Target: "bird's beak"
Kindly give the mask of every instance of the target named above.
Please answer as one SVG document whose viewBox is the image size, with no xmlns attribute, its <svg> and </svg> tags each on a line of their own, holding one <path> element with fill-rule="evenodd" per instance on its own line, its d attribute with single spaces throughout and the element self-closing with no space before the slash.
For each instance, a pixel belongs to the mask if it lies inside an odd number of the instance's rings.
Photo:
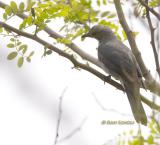
<svg viewBox="0 0 160 145">
<path fill-rule="evenodd" d="M 92 37 L 92 36 L 89 32 L 83 35 L 82 36 L 83 39 L 87 37 Z"/>
</svg>

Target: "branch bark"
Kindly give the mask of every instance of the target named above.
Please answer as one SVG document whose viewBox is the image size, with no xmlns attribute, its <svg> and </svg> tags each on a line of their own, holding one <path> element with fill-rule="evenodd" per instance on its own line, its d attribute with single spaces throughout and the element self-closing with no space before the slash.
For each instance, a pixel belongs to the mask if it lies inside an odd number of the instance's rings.
<svg viewBox="0 0 160 145">
<path fill-rule="evenodd" d="M 5 27 L 3 28 L 8 29 L 11 31 L 16 33 L 17 34 L 33 40 L 43 45 L 43 46 L 47 46 L 48 48 L 71 61 L 74 65 L 76 67 L 82 68 L 83 69 L 93 74 L 99 78 L 103 81 L 104 81 L 110 84 L 116 88 L 120 90 L 124 91 L 123 86 L 118 83 L 95 69 L 92 67 L 82 63 L 76 60 L 73 55 L 67 53 L 58 48 L 47 42 L 35 35 L 30 34 L 19 30 L 1 21 L 0 22 L 0 26 Z M 86 53 L 79 48 L 76 44 L 73 43 L 66 45 L 70 48 L 75 52 L 81 56 L 82 58 L 87 60 L 91 62 L 96 65 L 96 66 L 101 67 L 101 63 L 95 58 Z M 64 37 L 58 34 L 48 27 L 46 26 L 44 29 L 45 33 L 46 32 L 52 37 L 56 39 L 58 38 L 62 38 Z M 160 107 L 160 106 L 157 105 L 152 103 L 152 102 L 145 98 L 146 97 L 141 96 L 144 103 L 145 103 L 152 108 L 154 107 L 155 108 L 159 109 Z M 28 16 L 22 13 L 17 13 L 17 16 L 23 19 L 27 17 Z M 160 95 L 160 91 L 160 89 L 155 89 L 159 91 L 155 91 L 154 87 L 153 89 L 151 89 L 155 94 Z M 4 3 L 0 1 L 0 7 L 4 9 L 7 5 Z M 148 87 L 150 88 L 153 86 Z M 159 85 L 158 88 L 160 88 L 160 87 Z"/>
<path fill-rule="evenodd" d="M 5 23 L 0 21 L 0 26 L 15 33 L 19 35 L 33 40 L 43 45 L 43 46 L 47 46 L 47 48 L 55 52 L 71 61 L 75 66 L 83 69 L 93 74 L 102 80 L 110 84 L 116 88 L 120 90 L 124 91 L 123 87 L 120 84 L 113 80 L 109 77 L 106 76 L 95 69 L 89 66 L 79 62 L 74 58 L 74 56 L 67 53 L 62 50 L 61 50 L 49 43 L 40 38 L 36 35 L 30 34 L 26 32 L 20 31 L 20 30 L 13 27 Z M 145 97 L 141 95 L 142 99 L 142 101 L 148 105 L 149 107 L 154 108 L 160 110 L 160 106 L 157 105 L 153 103 L 149 100 L 145 98 Z"/>
<path fill-rule="evenodd" d="M 154 8 L 149 7 L 147 3 L 146 2 L 142 0 L 138 0 L 141 4 L 142 5 L 148 10 L 146 11 L 150 11 L 155 17 L 157 17 L 158 20 L 160 20 L 160 14 L 153 9 Z"/>
<path fill-rule="evenodd" d="M 118 4 L 116 4 L 118 8 L 117 8 L 120 14 L 120 18 L 119 16 L 120 22 L 122 22 L 124 27 L 123 27 L 126 33 L 131 46 L 132 50 L 135 55 L 138 62 L 139 63 L 144 76 L 146 79 L 146 83 L 147 89 L 151 91 L 153 93 L 159 96 L 160 96 L 160 85 L 151 75 L 149 71 L 146 67 L 141 57 L 141 55 L 139 51 L 135 42 L 134 37 L 131 32 L 128 26 L 124 16 L 123 11 L 121 7 L 121 5 L 119 5 L 119 0 L 115 1 Z M 85 52 L 79 48 L 76 44 L 73 43 L 66 45 L 78 54 L 84 59 L 88 61 L 101 68 L 101 63 L 95 58 Z M 45 32 L 48 33 L 49 36 L 55 39 L 61 38 L 65 38 L 59 34 L 55 32 L 50 28 L 47 25 L 44 29 Z M 17 15 L 19 17 L 23 19 L 27 18 L 27 15 L 23 14 L 22 12 L 18 12 Z M 0 7 L 4 9 L 8 5 L 1 1 L 0 2 Z M 110 80 L 108 79 L 102 79 L 105 80 L 110 84 Z M 114 85 L 117 82 L 113 81 L 112 81 Z M 95 71 L 93 71 L 94 73 L 92 74 L 95 74 Z M 105 77 L 100 77 L 103 78 L 107 78 Z M 83 68 L 85 68 L 84 66 Z"/>
<path fill-rule="evenodd" d="M 76 44 L 73 43 L 69 44 L 65 44 L 75 52 L 81 56 L 82 58 L 87 60 L 99 67 L 101 68 L 102 66 L 100 65 L 102 65 L 100 61 L 97 61 L 99 60 L 95 58 L 88 54 L 84 51 L 79 48 Z M 51 37 L 55 39 L 61 38 L 65 38 L 64 37 L 57 33 L 47 26 L 44 28 L 44 31 Z M 18 12 L 17 15 L 19 17 L 23 19 L 27 18 L 27 15 L 23 14 L 22 12 Z M 6 5 L 7 7 L 8 5 L 1 1 L 0 2 L 0 7 L 4 9 L 5 9 Z"/>
<path fill-rule="evenodd" d="M 73 55 L 71 54 L 69 54 L 58 48 L 47 42 L 40 38 L 36 35 L 31 34 L 23 31 L 20 31 L 20 30 L 13 27 L 5 23 L 0 21 L 0 26 L 5 28 L 6 29 L 11 31 L 19 35 L 33 40 L 41 44 L 51 50 L 68 59 L 73 63 L 75 67 L 78 67 L 83 69 L 93 74 L 105 82 L 109 83 L 110 84 L 116 88 L 120 90 L 124 91 L 123 86 L 118 83 L 105 75 L 101 73 L 95 69 L 91 67 L 88 65 L 81 63 L 75 59 Z"/>
<path fill-rule="evenodd" d="M 59 100 L 58 113 L 58 117 L 57 121 L 56 132 L 54 144 L 55 145 L 57 144 L 59 136 L 59 130 L 62 116 L 62 104 L 64 96 L 65 91 L 66 93 L 67 88 L 67 86 L 62 92 L 60 97 Z"/>
<path fill-rule="evenodd" d="M 138 48 L 132 32 L 129 27 L 125 18 L 122 7 L 121 6 L 120 0 L 114 0 L 114 2 L 117 13 L 119 20 L 127 36 L 129 43 L 131 47 L 132 51 L 134 54 L 137 60 L 137 61 L 139 64 L 142 71 L 143 75 L 144 76 L 147 89 L 156 94 L 159 96 L 160 96 L 160 85 L 153 77 L 150 73 L 145 64 L 144 63 L 143 58 L 142 60 L 141 54 Z"/>
<path fill-rule="evenodd" d="M 150 30 L 151 38 L 151 42 L 149 43 L 151 43 L 154 56 L 155 59 L 156 69 L 159 76 L 160 78 L 160 69 L 159 62 L 159 58 L 156 47 L 155 43 L 155 39 L 154 35 L 155 29 L 153 26 L 150 15 L 150 12 L 148 8 L 146 6 L 146 15 L 148 22 Z M 146 0 L 146 5 L 148 5 L 148 0 Z"/>
</svg>

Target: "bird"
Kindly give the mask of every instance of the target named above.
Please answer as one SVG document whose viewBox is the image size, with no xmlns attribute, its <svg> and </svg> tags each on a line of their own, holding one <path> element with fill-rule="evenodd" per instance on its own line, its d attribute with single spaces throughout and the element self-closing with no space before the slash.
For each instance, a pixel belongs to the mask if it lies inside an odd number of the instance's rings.
<svg viewBox="0 0 160 145">
<path fill-rule="evenodd" d="M 120 41 L 111 29 L 107 26 L 102 25 L 98 24 L 99 25 L 94 25 L 88 32 L 83 35 L 82 36 L 83 39 L 87 37 L 95 38 L 99 42 L 97 50 L 98 50 L 98 58 L 99 60 L 102 64 L 102 69 L 107 73 L 116 79 L 118 79 L 121 83 L 127 95 L 133 115 L 137 123 L 138 123 L 142 124 L 146 126 L 147 124 L 147 117 L 141 101 L 140 93 L 140 89 L 141 85 L 145 87 L 145 86 L 142 79 L 142 73 L 137 61 L 134 55 L 130 49 Z"/>
</svg>

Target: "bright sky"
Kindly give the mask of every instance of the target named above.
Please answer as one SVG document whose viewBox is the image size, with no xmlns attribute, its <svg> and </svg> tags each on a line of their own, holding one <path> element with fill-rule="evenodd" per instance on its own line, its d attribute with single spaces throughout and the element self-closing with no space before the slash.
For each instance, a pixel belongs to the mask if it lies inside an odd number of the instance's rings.
<svg viewBox="0 0 160 145">
<path fill-rule="evenodd" d="M 109 140 L 114 140 L 119 134 L 132 129 L 137 129 L 139 125 L 101 125 L 102 120 L 110 120 L 133 121 L 133 119 L 128 101 L 126 95 L 122 92 L 117 90 L 111 86 L 102 82 L 102 81 L 91 74 L 82 70 L 71 69 L 73 65 L 67 60 L 54 53 L 52 55 L 42 59 L 41 56 L 43 53 L 43 47 L 40 45 L 27 39 L 21 38 L 23 42 L 28 44 L 30 49 L 35 51 L 36 53 L 30 64 L 27 63 L 20 69 L 16 67 L 16 61 L 8 61 L 6 58 L 10 50 L 6 46 L 8 39 L 0 36 L 1 41 L 0 56 L 0 64 L 1 68 L 0 75 L 0 86 L 1 90 L 0 105 L 0 113 L 1 117 L 0 122 L 0 144 L 5 145 L 53 145 L 54 142 L 58 111 L 59 98 L 63 90 L 67 87 L 67 89 L 64 95 L 62 110 L 62 118 L 60 128 L 59 137 L 60 139 L 71 133 L 75 128 L 79 127 L 82 121 L 86 119 L 85 123 L 83 125 L 81 130 L 68 139 L 59 143 L 61 145 L 74 144 L 81 145 L 79 144 L 88 145 L 90 144 L 95 145 L 101 145 L 105 143 Z M 135 19 L 132 21 L 135 31 L 141 32 L 140 33 L 137 38 L 138 45 L 149 68 L 153 68 L 152 53 L 148 43 L 150 38 L 146 34 L 142 26 Z M 88 52 L 96 56 L 96 50 L 97 44 L 96 40 L 90 39 L 89 38 L 80 43 L 79 39 L 75 40 L 76 44 Z M 103 111 L 96 101 L 94 95 L 105 108 L 116 110 L 121 113 L 128 114 L 127 116 L 108 110 L 109 111 Z M 58 29 L 58 22 L 54 25 L 53 30 Z M 13 27 L 17 24 L 17 20 L 12 22 Z M 150 111 L 148 107 L 144 105 L 146 112 Z M 16 2 L 20 2 L 24 0 L 16 0 Z M 143 130 L 147 130 L 144 126 Z M 9 4 L 10 0 L 7 1 Z"/>
</svg>

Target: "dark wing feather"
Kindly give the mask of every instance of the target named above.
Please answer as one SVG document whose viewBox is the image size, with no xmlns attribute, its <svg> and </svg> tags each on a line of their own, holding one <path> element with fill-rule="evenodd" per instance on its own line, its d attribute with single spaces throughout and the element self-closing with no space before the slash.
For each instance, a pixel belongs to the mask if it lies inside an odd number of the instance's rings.
<svg viewBox="0 0 160 145">
<path fill-rule="evenodd" d="M 140 85 L 138 76 L 140 72 L 137 73 L 137 69 L 139 72 L 138 64 L 137 64 L 133 54 L 132 53 L 124 44 L 117 40 L 111 42 L 100 44 L 98 48 L 98 57 L 99 59 L 109 71 L 111 75 L 118 77 L 116 76 L 118 76 L 120 80 L 122 80 L 123 85 L 127 94 L 128 99 L 130 103 L 131 108 L 136 121 L 145 125 L 147 124 L 147 118 L 143 107 L 141 103 L 141 100 L 139 92 Z"/>
<path fill-rule="evenodd" d="M 137 74 L 136 66 L 135 65 L 131 55 L 132 55 L 131 51 L 124 45 L 121 43 L 116 43 L 118 42 L 113 43 L 113 42 L 111 43 L 100 44 L 98 48 L 98 57 L 101 62 L 106 66 L 109 71 L 110 71 L 111 75 L 116 76 L 114 75 L 124 77 L 133 76 L 133 74 L 135 78 L 135 74 Z"/>
</svg>

